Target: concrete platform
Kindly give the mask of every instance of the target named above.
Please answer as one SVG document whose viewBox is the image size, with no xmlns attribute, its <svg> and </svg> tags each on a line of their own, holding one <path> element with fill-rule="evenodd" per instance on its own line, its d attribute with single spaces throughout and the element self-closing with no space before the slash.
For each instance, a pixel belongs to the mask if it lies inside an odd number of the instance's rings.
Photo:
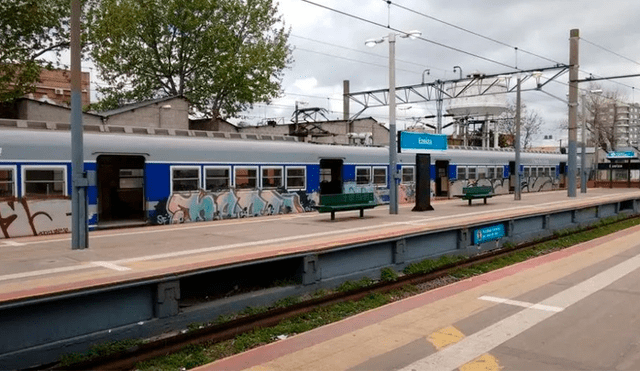
<svg viewBox="0 0 640 371">
<path fill-rule="evenodd" d="M 640 291 L 640 230 L 640 225 L 621 232 L 466 280 L 382 307 L 339 322 L 200 367 L 198 370 L 333 370 L 415 370 L 636 370 L 640 369 L 640 312 L 638 302 Z"/>
<path fill-rule="evenodd" d="M 386 206 L 366 211 L 364 218 L 358 218 L 358 211 L 337 213 L 336 220 L 331 222 L 328 214 L 313 213 L 138 228 L 91 232 L 88 250 L 70 250 L 70 235 L 43 236 L 0 240 L 0 303 L 38 296 L 43 296 L 172 274 L 193 272 L 201 269 L 288 255 L 304 252 L 317 252 L 355 243 L 360 243 L 457 227 L 493 220 L 502 220 L 554 211 L 590 207 L 600 203 L 640 197 L 640 189 L 594 189 L 575 198 L 568 198 L 565 191 L 523 194 L 521 201 L 515 202 L 512 195 L 493 197 L 486 206 L 480 203 L 469 206 L 466 201 L 452 200 L 433 202 L 434 212 L 410 212 L 412 205 L 402 205 L 398 215 L 390 215 Z"/>
</svg>

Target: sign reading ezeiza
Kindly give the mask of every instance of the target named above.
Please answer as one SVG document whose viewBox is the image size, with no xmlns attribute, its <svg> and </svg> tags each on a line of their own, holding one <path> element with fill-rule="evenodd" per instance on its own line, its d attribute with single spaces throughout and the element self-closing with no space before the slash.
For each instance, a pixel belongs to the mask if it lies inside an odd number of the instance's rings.
<svg viewBox="0 0 640 371">
<path fill-rule="evenodd" d="M 447 136 L 443 134 L 420 133 L 401 131 L 399 137 L 399 143 L 398 147 L 399 151 L 412 150 L 447 150 Z"/>
<path fill-rule="evenodd" d="M 498 240 L 505 236 L 505 229 L 504 224 L 500 223 L 492 226 L 480 228 L 476 229 L 473 234 L 474 245 L 478 245 L 485 242 L 496 240 Z"/>
</svg>

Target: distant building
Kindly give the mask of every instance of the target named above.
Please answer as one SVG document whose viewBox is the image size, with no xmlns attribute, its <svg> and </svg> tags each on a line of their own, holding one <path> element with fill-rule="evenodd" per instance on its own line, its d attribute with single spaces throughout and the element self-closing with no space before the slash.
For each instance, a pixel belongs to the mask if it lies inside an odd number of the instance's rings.
<svg viewBox="0 0 640 371">
<path fill-rule="evenodd" d="M 370 117 L 353 120 L 330 120 L 313 122 L 309 121 L 295 123 L 295 122 L 278 125 L 275 121 L 268 122 L 267 125 L 238 127 L 238 131 L 242 133 L 250 133 L 262 135 L 277 135 L 294 136 L 305 142 L 328 144 L 353 145 L 387 146 L 389 142 L 389 131 L 385 126 L 374 119 Z"/>
<path fill-rule="evenodd" d="M 35 100 L 65 106 L 70 106 L 71 98 L 71 71 L 58 69 L 50 70 L 43 69 L 40 75 L 40 80 L 36 84 L 34 92 L 24 97 Z M 90 105 L 90 74 L 87 72 L 81 72 L 81 87 L 82 107 Z"/>
</svg>

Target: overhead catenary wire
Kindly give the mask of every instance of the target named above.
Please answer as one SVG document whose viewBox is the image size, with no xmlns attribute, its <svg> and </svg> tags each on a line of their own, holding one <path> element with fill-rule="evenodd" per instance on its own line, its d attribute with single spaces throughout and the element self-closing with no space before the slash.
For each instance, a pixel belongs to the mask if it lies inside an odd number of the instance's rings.
<svg viewBox="0 0 640 371">
<path fill-rule="evenodd" d="M 394 6 L 407 11 L 435 21 L 459 30 L 473 35 L 495 43 L 500 45 L 514 49 L 516 52 L 520 52 L 557 64 L 562 64 L 562 63 L 546 57 L 511 45 L 496 39 L 483 35 L 479 33 L 440 19 L 404 6 L 389 1 L 390 4 Z M 389 0 L 382 0 L 386 2 Z"/>
<path fill-rule="evenodd" d="M 628 61 L 633 63 L 640 66 L 640 62 L 631 59 L 625 56 L 597 44 L 588 40 L 581 36 L 581 40 L 593 46 L 610 53 Z"/>
<path fill-rule="evenodd" d="M 297 35 L 292 34 L 293 37 L 309 41 L 342 49 L 347 50 L 366 55 L 385 59 L 389 56 L 364 51 L 357 49 L 335 44 L 330 43 Z M 396 59 L 396 62 L 400 62 L 402 63 L 414 65 L 422 68 L 437 69 L 435 70 L 448 71 L 444 69 L 423 64 L 405 60 L 401 59 Z"/>
<path fill-rule="evenodd" d="M 340 10 L 308 0 L 301 0 L 307 3 L 354 19 L 377 26 L 384 29 L 396 32 L 400 34 L 405 34 L 405 32 L 401 30 L 392 27 L 388 27 L 380 23 Z M 511 69 L 518 70 L 518 68 L 499 61 L 451 46 L 420 36 L 414 38 L 420 40 L 421 40 L 444 48 L 464 54 L 492 63 L 506 67 Z"/>
</svg>

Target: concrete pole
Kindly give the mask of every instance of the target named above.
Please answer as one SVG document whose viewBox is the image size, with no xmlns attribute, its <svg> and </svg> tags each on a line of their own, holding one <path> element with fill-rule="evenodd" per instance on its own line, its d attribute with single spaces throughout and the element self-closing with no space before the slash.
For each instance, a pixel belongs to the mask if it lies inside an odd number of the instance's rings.
<svg viewBox="0 0 640 371">
<path fill-rule="evenodd" d="M 72 187 L 72 249 L 87 249 L 88 243 L 87 205 L 86 190 L 87 180 L 84 173 L 83 154 L 82 98 L 81 95 L 81 55 L 80 32 L 80 23 L 81 5 L 80 0 L 72 0 L 71 35 L 71 115 L 70 119 L 71 127 Z"/>
<path fill-rule="evenodd" d="M 438 134 L 442 134 L 442 130 L 443 108 L 443 94 L 442 90 L 444 89 L 444 83 L 440 82 L 440 80 L 438 80 L 438 88 L 436 94 L 437 118 L 436 133 Z"/>
<path fill-rule="evenodd" d="M 578 85 L 579 55 L 579 29 L 572 29 L 570 32 L 570 57 L 569 62 L 570 66 L 569 77 L 569 110 L 568 119 L 569 123 L 568 134 L 569 145 L 568 154 L 568 197 L 576 197 L 576 179 L 577 157 L 577 148 L 576 144 L 577 138 L 577 117 Z"/>
<path fill-rule="evenodd" d="M 515 179 L 514 196 L 514 200 L 521 200 L 521 181 L 520 177 L 521 157 L 521 137 L 520 133 L 521 121 L 521 79 L 518 75 L 517 81 L 517 85 L 515 122 L 516 126 L 515 133 Z"/>
<path fill-rule="evenodd" d="M 350 116 L 350 104 L 349 100 L 350 86 L 350 81 L 348 80 L 343 80 L 343 119 L 344 121 L 348 121 Z M 349 132 L 353 131 L 351 128 Z"/>
<path fill-rule="evenodd" d="M 587 179 L 588 173 L 586 167 L 586 127 L 585 104 L 585 96 L 586 95 L 582 94 L 582 118 L 583 116 L 581 131 L 582 140 L 581 143 L 581 178 L 581 193 L 587 193 Z"/>
<path fill-rule="evenodd" d="M 388 41 L 389 45 L 389 159 L 390 183 L 390 203 L 389 210 L 390 214 L 398 214 L 398 200 L 397 173 L 397 169 L 396 116 L 395 87 L 395 33 L 389 33 Z"/>
</svg>

